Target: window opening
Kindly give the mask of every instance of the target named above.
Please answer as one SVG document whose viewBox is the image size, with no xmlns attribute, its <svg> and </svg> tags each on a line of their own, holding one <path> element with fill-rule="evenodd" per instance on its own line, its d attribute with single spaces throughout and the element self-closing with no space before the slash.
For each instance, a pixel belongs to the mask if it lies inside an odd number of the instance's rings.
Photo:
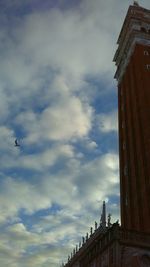
<svg viewBox="0 0 150 267">
<path fill-rule="evenodd" d="M 144 50 L 144 55 L 148 56 L 149 54 L 150 53 L 146 50 Z"/>
<path fill-rule="evenodd" d="M 150 64 L 147 64 L 146 66 L 147 70 L 150 70 Z"/>
</svg>

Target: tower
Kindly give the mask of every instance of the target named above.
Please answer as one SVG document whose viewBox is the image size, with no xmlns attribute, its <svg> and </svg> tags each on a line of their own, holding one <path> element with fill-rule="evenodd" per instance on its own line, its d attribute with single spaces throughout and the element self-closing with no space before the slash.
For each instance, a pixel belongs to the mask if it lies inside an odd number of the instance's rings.
<svg viewBox="0 0 150 267">
<path fill-rule="evenodd" d="M 118 39 L 118 48 L 114 57 L 117 67 L 115 77 L 118 81 L 118 100 L 119 122 L 119 147 L 120 169 L 120 185 L 121 207 L 121 224 L 124 229 L 133 230 L 150 233 L 150 11 L 138 5 L 136 0 L 133 5 L 129 7 L 127 14 Z"/>
</svg>

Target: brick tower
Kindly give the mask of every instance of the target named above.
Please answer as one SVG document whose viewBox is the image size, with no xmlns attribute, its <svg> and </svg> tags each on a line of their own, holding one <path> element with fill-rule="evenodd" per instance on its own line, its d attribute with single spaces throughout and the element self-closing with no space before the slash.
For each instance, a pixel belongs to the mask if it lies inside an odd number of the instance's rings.
<svg viewBox="0 0 150 267">
<path fill-rule="evenodd" d="M 150 233 L 150 11 L 142 7 L 135 1 L 133 6 L 129 7 L 125 20 L 118 39 L 118 48 L 115 55 L 114 60 L 117 66 L 115 77 L 118 81 L 119 125 L 119 142 L 120 164 L 120 185 L 121 207 L 121 224 L 124 229 L 134 230 L 142 232 Z"/>
</svg>

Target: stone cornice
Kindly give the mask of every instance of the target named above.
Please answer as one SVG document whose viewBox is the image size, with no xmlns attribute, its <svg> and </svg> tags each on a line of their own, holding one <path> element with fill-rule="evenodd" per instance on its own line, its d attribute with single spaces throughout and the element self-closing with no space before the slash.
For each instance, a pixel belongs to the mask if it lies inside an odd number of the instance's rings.
<svg viewBox="0 0 150 267">
<path fill-rule="evenodd" d="M 119 84 L 121 80 L 132 55 L 136 44 L 150 45 L 150 11 L 141 7 L 137 6 L 130 6 L 121 31 L 118 40 L 118 48 L 115 54 L 113 61 L 115 61 L 117 66 L 117 70 L 115 76 L 115 77 L 118 81 Z"/>
<path fill-rule="evenodd" d="M 147 36 L 144 34 L 138 33 L 132 33 L 132 36 L 129 38 L 127 43 L 126 44 L 126 45 L 119 55 L 117 59 L 118 61 L 118 67 L 114 77 L 115 78 L 118 80 L 118 85 L 122 79 L 124 73 L 132 55 L 134 51 L 136 44 L 147 45 L 145 46 L 150 46 L 150 36 Z M 145 36 L 147 37 L 146 39 Z"/>
</svg>

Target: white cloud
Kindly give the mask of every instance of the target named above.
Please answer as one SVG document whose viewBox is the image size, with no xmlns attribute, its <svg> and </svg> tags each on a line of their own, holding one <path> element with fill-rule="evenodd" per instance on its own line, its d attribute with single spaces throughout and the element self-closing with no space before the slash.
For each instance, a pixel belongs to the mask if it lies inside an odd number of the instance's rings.
<svg viewBox="0 0 150 267">
<path fill-rule="evenodd" d="M 44 140 L 69 140 L 72 138 L 79 138 L 83 137 L 87 135 L 91 127 L 92 113 L 92 109 L 87 103 L 82 103 L 79 98 L 75 96 L 71 96 L 66 94 L 66 96 L 60 97 L 54 100 L 56 101 L 43 110 L 41 114 L 35 113 L 31 111 L 24 112 L 18 115 L 16 119 L 16 123 L 20 124 L 25 131 L 27 135 L 26 142 L 29 143 L 35 143 L 40 142 Z M 61 90 L 61 86 L 59 89 Z"/>
<path fill-rule="evenodd" d="M 118 115 L 117 111 L 113 111 L 109 113 L 101 114 L 97 115 L 97 124 L 99 128 L 100 131 L 104 133 L 108 133 L 113 131 L 117 132 L 118 130 Z"/>
<path fill-rule="evenodd" d="M 45 173 L 38 174 L 35 178 L 31 178 L 31 182 L 24 181 L 21 179 L 16 180 L 13 178 L 5 178 L 1 184 L 1 193 L 0 197 L 1 203 L 1 220 L 4 220 L 12 216 L 17 216 L 20 209 L 24 209 L 29 214 L 33 213 L 38 210 L 43 208 L 44 209 L 50 207 L 53 203 L 57 203 L 61 206 L 67 206 L 75 212 L 81 212 L 83 208 L 86 209 L 86 205 L 94 205 L 98 201 L 106 198 L 106 196 L 113 193 L 115 189 L 114 185 L 118 186 L 118 157 L 114 154 L 107 154 L 87 163 L 81 165 L 78 159 L 72 161 L 72 154 L 67 155 L 69 164 L 64 164 L 63 168 L 54 175 L 50 175 Z M 40 161 L 36 163 L 40 165 Z"/>
<path fill-rule="evenodd" d="M 96 142 L 94 141 L 89 141 L 88 143 L 87 141 L 86 147 L 90 150 L 96 149 L 98 146 Z"/>
<path fill-rule="evenodd" d="M 3 150 L 3 154 L 4 152 L 8 152 L 7 153 L 11 151 L 12 145 L 14 141 L 15 137 L 15 134 L 13 130 L 9 128 L 8 128 L 5 126 L 0 126 L 0 141 L 1 153 Z"/>
<path fill-rule="evenodd" d="M 46 150 L 42 153 L 30 155 L 29 154 L 25 156 L 20 157 L 20 160 L 18 157 L 17 164 L 21 167 L 27 169 L 31 169 L 39 171 L 41 170 L 46 171 L 46 168 L 49 168 L 55 164 L 60 158 L 63 159 L 72 158 L 74 154 L 73 147 L 68 145 L 58 145 L 60 146 L 53 147 L 50 149 Z M 13 167 L 17 166 L 14 161 L 13 163 L 12 161 Z"/>
<path fill-rule="evenodd" d="M 98 70 L 103 72 L 110 69 L 110 65 L 106 64 L 106 58 L 110 58 L 112 54 L 109 44 L 112 37 L 112 32 L 108 29 L 100 28 L 97 24 L 97 17 L 91 16 L 81 16 L 83 15 L 74 11 L 63 13 L 56 9 L 51 12 L 45 12 L 44 17 L 42 13 L 33 14 L 28 17 L 25 23 L 23 31 L 24 35 L 22 36 L 23 40 L 22 46 L 32 57 L 38 65 L 50 65 L 54 68 L 58 69 L 59 67 L 64 72 L 74 73 L 74 75 L 83 75 L 87 73 L 96 73 Z M 97 51 L 101 51 L 107 51 L 107 53 L 101 53 L 101 57 L 97 57 Z M 108 40 L 108 47 L 106 47 L 106 40 Z"/>
</svg>

